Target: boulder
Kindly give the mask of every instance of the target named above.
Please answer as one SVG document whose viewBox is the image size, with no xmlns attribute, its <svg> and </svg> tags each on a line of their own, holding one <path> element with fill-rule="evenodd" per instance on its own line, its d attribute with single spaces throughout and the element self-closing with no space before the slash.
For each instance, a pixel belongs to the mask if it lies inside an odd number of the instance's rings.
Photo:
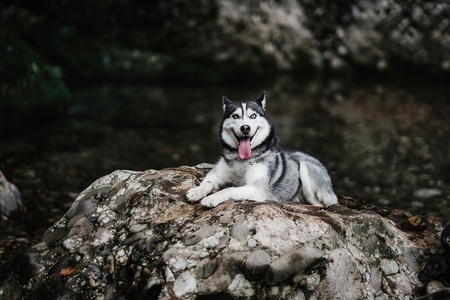
<svg viewBox="0 0 450 300">
<path fill-rule="evenodd" d="M 410 215 L 404 211 L 379 209 L 348 197 L 340 197 L 340 204 L 326 209 L 312 206 L 274 202 L 228 201 L 210 210 L 185 201 L 185 192 L 201 180 L 211 165 L 199 165 L 159 170 L 135 171 L 116 171 L 95 181 L 77 197 L 68 212 L 46 232 L 40 241 L 19 257 L 1 279 L 0 294 L 9 299 L 213 299 L 219 298 L 258 299 L 412 299 L 426 294 L 425 286 L 417 276 L 430 254 L 443 252 L 439 239 L 442 224 L 438 221 Z"/>
<path fill-rule="evenodd" d="M 4 71 L 0 70 L 4 95 L 10 104 L 39 102 L 48 110 L 60 106 L 69 95 L 61 76 L 69 73 L 71 78 L 89 82 L 109 79 L 132 82 L 165 81 L 172 83 L 176 80 L 182 83 L 216 83 L 225 80 L 238 83 L 258 82 L 263 78 L 273 77 L 277 71 L 298 73 L 308 77 L 319 72 L 345 74 L 352 71 L 363 76 L 380 72 L 409 77 L 414 70 L 416 74 L 448 74 L 450 70 L 450 34 L 448 16 L 449 4 L 444 1 L 379 0 L 325 1 L 298 0 L 294 1 L 245 1 L 233 0 L 205 1 L 201 0 L 160 2 L 156 1 L 121 1 L 113 6 L 109 1 L 97 1 L 93 6 L 92 1 L 81 0 L 69 6 L 60 1 L 47 2 L 40 7 L 28 1 L 9 1 L 1 7 L 8 13 L 3 16 L 7 34 L 0 33 L 0 49 L 4 52 Z M 59 18 L 53 17 L 57 10 Z"/>
<path fill-rule="evenodd" d="M 8 181 L 0 170 L 0 224 L 7 223 L 8 219 L 21 217 L 25 212 L 25 208 L 22 203 L 21 199 L 21 195 L 19 191 L 16 186 L 12 183 Z"/>
</svg>

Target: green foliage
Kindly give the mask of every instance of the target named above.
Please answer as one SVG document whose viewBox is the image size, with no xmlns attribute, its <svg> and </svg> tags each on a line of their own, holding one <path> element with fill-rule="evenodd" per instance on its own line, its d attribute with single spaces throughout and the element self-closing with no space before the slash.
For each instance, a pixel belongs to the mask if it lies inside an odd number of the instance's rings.
<svg viewBox="0 0 450 300">
<path fill-rule="evenodd" d="M 5 111 L 7 109 L 14 110 L 18 109 L 39 108 L 51 107 L 53 109 L 60 109 L 65 106 L 70 97 L 70 93 L 63 80 L 61 69 L 48 63 L 28 45 L 15 35 L 3 28 L 0 32 L 0 52 L 3 58 L 0 61 L 0 76 L 2 80 L 0 84 L 1 97 L 0 108 Z"/>
</svg>

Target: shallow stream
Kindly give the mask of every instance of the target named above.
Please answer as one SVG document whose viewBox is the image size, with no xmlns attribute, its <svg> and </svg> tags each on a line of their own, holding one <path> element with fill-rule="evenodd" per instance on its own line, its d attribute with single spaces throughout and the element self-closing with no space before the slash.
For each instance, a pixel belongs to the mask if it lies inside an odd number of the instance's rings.
<svg viewBox="0 0 450 300">
<path fill-rule="evenodd" d="M 217 161 L 220 149 L 218 129 L 221 118 L 221 96 L 225 95 L 233 100 L 255 99 L 263 90 L 267 90 L 267 109 L 279 135 L 281 146 L 302 150 L 320 159 L 328 168 L 337 193 L 356 197 L 377 205 L 409 210 L 414 214 L 431 214 L 447 218 L 450 214 L 450 94 L 446 85 L 417 82 L 405 84 L 355 83 L 340 81 L 303 81 L 287 78 L 263 86 L 239 87 L 213 86 L 209 87 L 165 86 L 122 86 L 108 85 L 74 88 L 68 117 L 43 123 L 0 138 L 0 168 L 8 179 L 19 187 L 28 210 L 26 230 L 38 236 L 65 213 L 78 193 L 99 177 L 118 169 L 145 170 Z"/>
</svg>

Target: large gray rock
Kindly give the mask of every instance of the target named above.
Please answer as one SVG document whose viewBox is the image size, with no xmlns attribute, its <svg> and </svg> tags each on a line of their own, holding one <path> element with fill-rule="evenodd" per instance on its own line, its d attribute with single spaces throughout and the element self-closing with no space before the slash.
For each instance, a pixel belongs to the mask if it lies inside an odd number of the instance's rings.
<svg viewBox="0 0 450 300">
<path fill-rule="evenodd" d="M 266 60 L 272 59 L 280 68 L 291 69 L 303 67 L 302 63 L 307 62 L 315 68 L 337 70 L 350 68 L 372 70 L 393 70 L 405 64 L 419 67 L 423 70 L 427 67 L 449 72 L 450 68 L 450 24 L 447 17 L 450 7 L 448 3 L 398 0 L 381 0 L 375 1 L 361 0 L 320 2 L 308 0 L 288 1 L 260 1 L 245 4 L 237 0 L 218 0 L 218 22 L 229 42 L 234 47 L 222 47 L 222 51 L 218 51 L 217 59 L 234 59 L 249 63 L 259 59 Z M 255 48 L 260 50 L 261 56 L 252 55 Z"/>
<path fill-rule="evenodd" d="M 422 219 L 410 218 L 406 212 L 398 210 L 390 211 L 375 209 L 351 199 L 341 198 L 342 202 L 350 206 L 335 206 L 327 210 L 298 204 L 241 202 L 228 201 L 211 210 L 185 201 L 185 192 L 203 177 L 208 168 L 200 166 L 138 172 L 117 171 L 97 180 L 77 197 L 69 211 L 44 234 L 42 241 L 28 250 L 3 277 L 0 294 L 9 299 L 194 299 L 202 295 L 210 299 L 221 297 L 264 299 L 412 299 L 425 293 L 425 288 L 418 278 L 420 267 L 429 255 L 441 251 L 437 233 L 442 229 L 439 222 L 429 223 Z"/>
</svg>

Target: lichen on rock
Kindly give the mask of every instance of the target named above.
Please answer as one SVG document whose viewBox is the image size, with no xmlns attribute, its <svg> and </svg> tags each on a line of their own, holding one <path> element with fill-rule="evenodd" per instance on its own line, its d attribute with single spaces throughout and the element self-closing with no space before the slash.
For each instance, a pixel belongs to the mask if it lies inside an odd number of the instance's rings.
<svg viewBox="0 0 450 300">
<path fill-rule="evenodd" d="M 275 202 L 228 201 L 210 210 L 185 201 L 185 192 L 203 177 L 208 169 L 199 166 L 137 172 L 129 171 L 117 171 L 97 180 L 77 197 L 69 211 L 44 234 L 41 242 L 30 248 L 10 271 L 0 286 L 0 293 L 14 299 L 60 298 L 69 299 L 117 299 L 123 297 L 131 299 L 195 299 L 201 295 L 210 299 L 221 296 L 243 299 L 279 298 L 314 299 L 378 299 L 412 298 L 422 295 L 426 289 L 418 278 L 419 268 L 430 254 L 441 250 L 437 234 L 443 225 L 437 221 L 415 230 L 401 228 L 410 215 L 403 211 L 377 210 L 353 199 L 340 198 L 342 204 L 325 210 L 317 207 Z"/>
</svg>

